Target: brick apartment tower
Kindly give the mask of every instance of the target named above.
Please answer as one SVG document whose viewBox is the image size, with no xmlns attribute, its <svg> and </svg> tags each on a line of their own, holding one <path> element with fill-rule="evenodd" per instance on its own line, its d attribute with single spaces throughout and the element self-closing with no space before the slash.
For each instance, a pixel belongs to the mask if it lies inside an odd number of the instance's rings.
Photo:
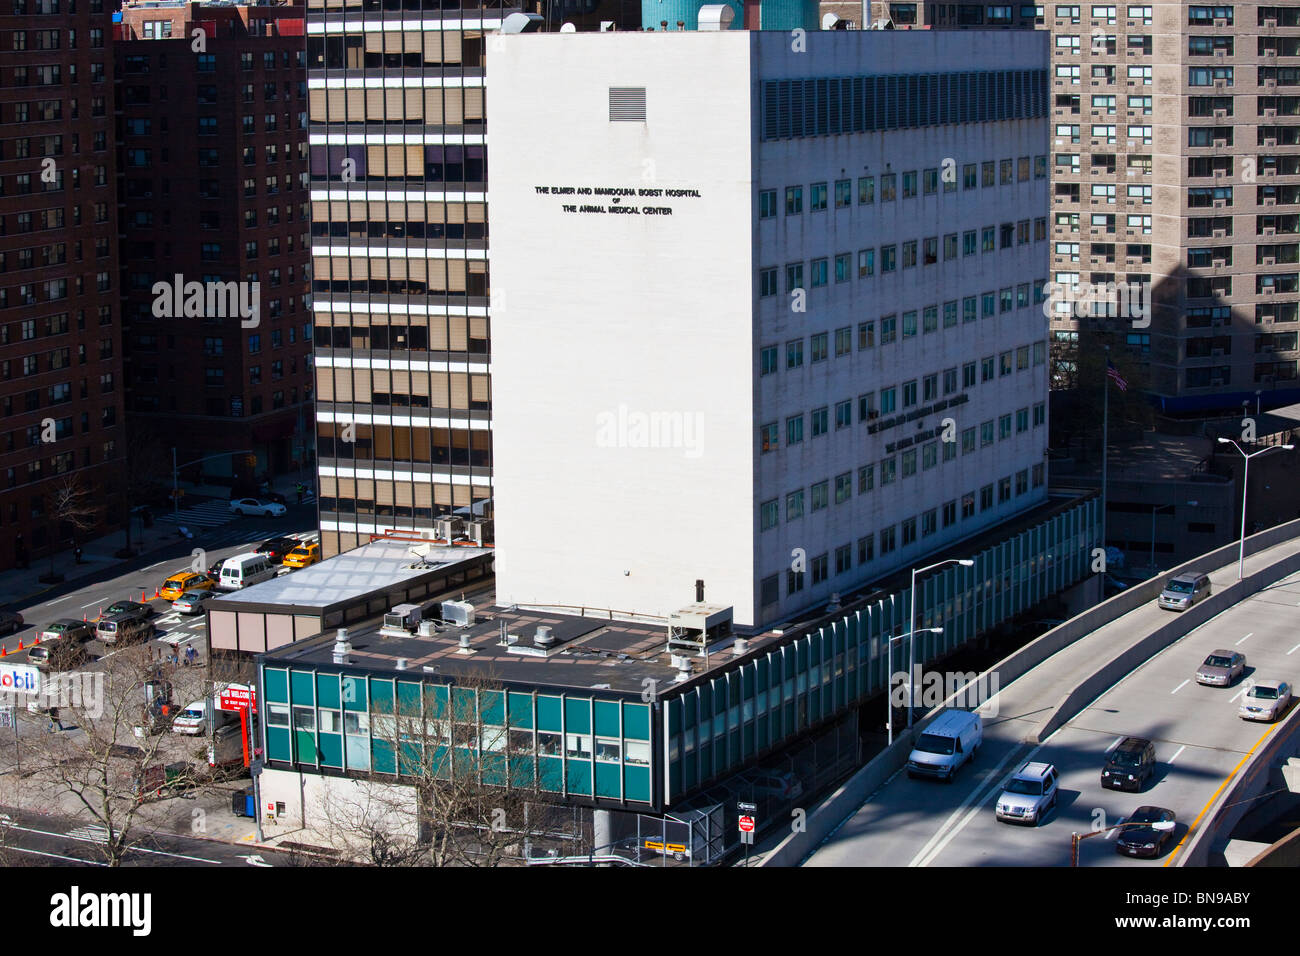
<svg viewBox="0 0 1300 956">
<path fill-rule="evenodd" d="M 118 295 L 118 255 L 112 101 L 111 6 L 99 0 L 13 0 L 0 11 L 0 271 L 0 571 L 70 548 L 75 531 L 52 514 L 52 494 L 73 475 L 83 491 L 92 492 L 95 527 L 76 534 L 79 541 L 121 525 L 123 516 L 122 367 Z"/>
<path fill-rule="evenodd" d="M 178 463 L 214 456 L 181 471 L 184 479 L 217 483 L 302 472 L 310 480 L 312 409 L 309 214 L 307 182 L 306 82 L 303 7 L 195 4 L 146 3 L 124 8 L 115 50 L 118 73 L 126 371 L 133 446 L 137 429 L 162 450 L 167 467 L 173 445 Z M 184 282 L 256 282 L 261 286 L 258 325 L 247 328 L 239 315 L 155 316 L 153 284 L 174 281 L 178 273 Z"/>
<path fill-rule="evenodd" d="M 1051 323 L 1056 357 L 1067 362 L 1088 326 L 1115 333 L 1128 362 L 1141 365 L 1145 386 L 1170 414 L 1189 414 L 1261 403 L 1266 408 L 1300 400 L 1297 369 L 1300 304 L 1300 4 L 1064 3 L 999 5 L 871 2 L 872 20 L 889 19 L 897 29 L 1045 29 L 1053 33 L 1053 278 L 1059 282 L 1152 281 L 1158 303 L 1150 328 L 1138 329 L 1126 321 L 1055 316 Z M 822 11 L 860 22 L 861 3 L 823 3 Z"/>
</svg>

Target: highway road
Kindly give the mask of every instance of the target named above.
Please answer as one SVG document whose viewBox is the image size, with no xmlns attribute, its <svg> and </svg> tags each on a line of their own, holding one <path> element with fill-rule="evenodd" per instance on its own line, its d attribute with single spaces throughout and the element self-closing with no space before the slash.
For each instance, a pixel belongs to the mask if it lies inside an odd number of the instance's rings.
<svg viewBox="0 0 1300 956">
<path fill-rule="evenodd" d="M 1277 726 L 1245 721 L 1236 716 L 1245 680 L 1277 678 L 1295 682 L 1300 676 L 1300 575 L 1292 575 L 1215 617 L 1136 669 L 1038 746 L 1022 742 L 1080 677 L 1104 662 L 1098 651 L 1116 651 L 1085 639 L 1055 655 L 1029 676 L 1008 685 L 985 708 L 985 740 L 976 758 L 950 784 L 910 779 L 899 770 L 804 863 L 813 866 L 930 866 L 1069 865 L 1072 830 L 1082 833 L 1123 821 L 1138 805 L 1153 804 L 1175 810 L 1179 824 L 1170 848 L 1158 860 L 1132 859 L 1115 853 L 1114 835 L 1087 838 L 1081 845 L 1080 865 L 1158 866 L 1174 864 L 1190 832 L 1226 782 Z M 1025 827 L 997 822 L 993 807 L 1004 780 L 1028 759 L 1053 763 L 1061 774 L 1060 804 L 1039 827 Z M 1153 739 L 1158 761 L 1155 776 L 1142 793 L 1122 793 L 1099 786 L 1104 754 L 1128 734 Z M 1230 688 L 1210 688 L 1194 682 L 1195 669 L 1212 650 L 1232 648 L 1247 655 L 1246 677 Z M 1106 627 L 1121 627 L 1129 637 L 1157 626 L 1173 614 L 1151 604 Z M 1236 565 L 1211 574 L 1216 590 L 1236 580 Z"/>
<path fill-rule="evenodd" d="M 47 624 L 61 617 L 96 619 L 103 608 L 121 600 L 139 601 L 143 591 L 154 610 L 155 637 L 183 647 L 193 642 L 201 653 L 206 647 L 206 615 L 185 616 L 171 610 L 171 603 L 151 596 L 171 574 L 191 569 L 194 548 L 203 549 L 204 569 L 218 560 L 253 549 L 270 537 L 314 530 L 315 516 L 314 505 L 292 507 L 283 518 L 245 517 L 215 528 L 198 530 L 192 542 L 178 539 L 170 557 L 159 559 L 158 554 L 122 564 L 125 570 L 106 578 L 99 574 L 91 583 L 69 582 L 64 588 L 51 590 L 39 599 L 9 607 L 22 613 L 26 626 L 0 640 L 7 653 L 5 663 L 23 663 L 32 638 Z M 93 657 L 105 654 L 105 648 L 96 641 L 87 646 Z M 16 650 L 21 640 L 25 650 Z"/>
</svg>

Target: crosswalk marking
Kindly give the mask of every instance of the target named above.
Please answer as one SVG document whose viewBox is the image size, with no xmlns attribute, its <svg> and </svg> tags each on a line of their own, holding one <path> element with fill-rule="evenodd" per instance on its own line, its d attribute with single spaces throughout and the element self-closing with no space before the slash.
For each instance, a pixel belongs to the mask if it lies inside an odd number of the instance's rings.
<svg viewBox="0 0 1300 956">
<path fill-rule="evenodd" d="M 158 516 L 158 520 L 187 526 L 214 527 L 229 523 L 236 517 L 230 510 L 228 502 L 210 501 L 188 508 L 177 513 L 171 512 Z"/>
</svg>

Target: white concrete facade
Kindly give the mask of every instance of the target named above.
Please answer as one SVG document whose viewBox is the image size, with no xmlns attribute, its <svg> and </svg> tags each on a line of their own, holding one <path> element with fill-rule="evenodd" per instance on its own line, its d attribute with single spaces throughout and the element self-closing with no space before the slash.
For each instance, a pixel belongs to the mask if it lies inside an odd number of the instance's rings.
<svg viewBox="0 0 1300 956">
<path fill-rule="evenodd" d="M 991 526 L 1044 500 L 1047 318 L 1025 287 L 1048 278 L 1047 117 L 781 139 L 763 138 L 763 83 L 772 79 L 1047 68 L 1047 42 L 1023 34 L 733 33 L 540 34 L 494 38 L 489 45 L 489 97 L 494 449 L 498 602 L 565 604 L 665 615 L 692 600 L 694 580 L 704 579 L 708 601 L 732 605 L 740 629 L 778 621 Z M 610 89 L 645 87 L 645 122 L 610 121 Z M 963 168 L 992 161 L 1001 180 L 1003 159 L 1012 160 L 1012 182 L 964 189 Z M 997 248 L 963 255 L 964 233 L 994 228 Z M 888 388 L 896 389 L 897 412 L 861 416 L 860 396 L 880 410 Z M 1030 240 L 1001 248 L 1003 224 L 1029 224 Z M 957 176 L 956 190 L 926 189 L 926 169 Z M 994 315 L 963 322 L 966 299 L 983 311 L 984 293 L 993 293 Z M 786 265 L 801 264 L 803 296 L 788 295 Z M 802 211 L 786 215 L 786 188 L 800 187 Z M 882 275 L 883 246 L 896 245 L 897 271 Z M 873 202 L 859 203 L 859 178 L 873 177 Z M 859 276 L 859 251 L 872 250 L 873 274 Z M 897 199 L 883 201 L 884 175 L 897 177 Z M 917 265 L 905 268 L 903 242 L 916 241 Z M 850 181 L 851 201 L 838 207 L 836 182 Z M 937 240 L 937 262 L 924 265 L 925 239 Z M 801 416 L 803 439 L 791 443 L 788 420 Z M 945 461 L 940 440 L 946 426 L 956 451 Z M 802 360 L 787 368 L 787 344 L 797 341 Z M 815 186 L 825 184 L 825 210 L 813 210 Z M 885 459 L 896 461 L 896 480 L 882 484 Z M 905 172 L 913 172 L 916 196 L 903 198 Z M 962 432 L 974 428 L 976 447 L 963 453 Z M 996 365 L 992 380 L 979 381 L 986 357 Z M 904 476 L 907 451 L 916 453 L 916 474 Z M 957 323 L 945 326 L 945 303 L 955 303 Z M 1022 159 L 1043 172 L 1021 181 Z M 826 261 L 826 285 L 814 282 L 818 260 Z M 976 501 L 973 515 L 959 518 L 967 494 Z M 884 341 L 888 316 L 896 319 L 895 341 Z M 986 421 L 996 430 L 992 444 L 980 444 Z M 888 528 L 897 543 L 884 551 L 880 534 Z M 926 307 L 934 307 L 935 329 L 926 331 Z M 793 593 L 792 565 L 806 571 Z M 981 493 L 992 486 L 993 502 L 981 509 Z M 775 294 L 762 273 L 776 269 Z M 977 384 L 962 384 L 972 361 Z M 826 507 L 813 509 L 823 481 Z M 909 520 L 917 540 L 903 544 Z M 763 427 L 776 423 L 775 445 Z"/>
</svg>

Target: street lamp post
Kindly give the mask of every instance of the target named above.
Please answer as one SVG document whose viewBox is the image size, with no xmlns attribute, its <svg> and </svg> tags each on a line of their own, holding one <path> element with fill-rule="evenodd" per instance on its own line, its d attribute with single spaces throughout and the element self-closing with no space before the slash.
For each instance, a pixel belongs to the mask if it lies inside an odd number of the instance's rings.
<svg viewBox="0 0 1300 956">
<path fill-rule="evenodd" d="M 1235 440 L 1219 436 L 1217 440 L 1221 444 L 1231 444 L 1244 457 L 1244 464 L 1242 488 L 1242 506 L 1241 529 L 1239 549 L 1239 581 L 1243 579 L 1244 569 L 1244 540 L 1246 523 L 1249 463 L 1251 459 L 1277 449 L 1293 450 L 1294 444 L 1272 445 L 1249 454 L 1245 452 Z"/>
<path fill-rule="evenodd" d="M 1085 839 L 1102 835 L 1117 830 L 1138 826 L 1145 826 L 1161 832 L 1167 832 L 1175 829 L 1176 825 L 1175 821 L 1159 821 L 1155 822 L 1127 822 L 1118 824 L 1099 830 L 1081 834 L 1076 831 L 1071 833 L 1071 856 L 1070 867 L 1078 867 L 1078 862 L 1081 842 Z"/>
<path fill-rule="evenodd" d="M 887 644 L 887 672 L 885 694 L 887 706 L 887 741 L 890 746 L 893 742 L 893 718 L 892 685 L 893 670 L 892 659 L 893 655 L 892 651 L 894 643 L 909 638 L 909 647 L 914 633 L 910 631 L 906 633 L 886 638 Z M 911 714 L 910 710 L 913 698 L 913 676 L 910 669 L 907 676 L 909 684 L 908 700 L 909 704 L 909 728 L 911 725 Z M 942 627 L 920 629 L 917 633 L 930 632 L 940 634 L 944 632 Z"/>
<path fill-rule="evenodd" d="M 916 619 L 917 575 L 950 564 L 959 564 L 965 567 L 971 567 L 975 562 L 971 559 L 947 559 L 922 568 L 912 570 L 911 576 L 909 634 L 915 633 Z M 914 641 L 909 641 L 909 666 L 908 670 L 909 680 L 908 711 L 907 727 L 911 728 L 913 721 L 914 699 L 914 683 L 912 679 L 915 663 Z M 937 631 L 942 632 L 941 628 Z"/>
</svg>

